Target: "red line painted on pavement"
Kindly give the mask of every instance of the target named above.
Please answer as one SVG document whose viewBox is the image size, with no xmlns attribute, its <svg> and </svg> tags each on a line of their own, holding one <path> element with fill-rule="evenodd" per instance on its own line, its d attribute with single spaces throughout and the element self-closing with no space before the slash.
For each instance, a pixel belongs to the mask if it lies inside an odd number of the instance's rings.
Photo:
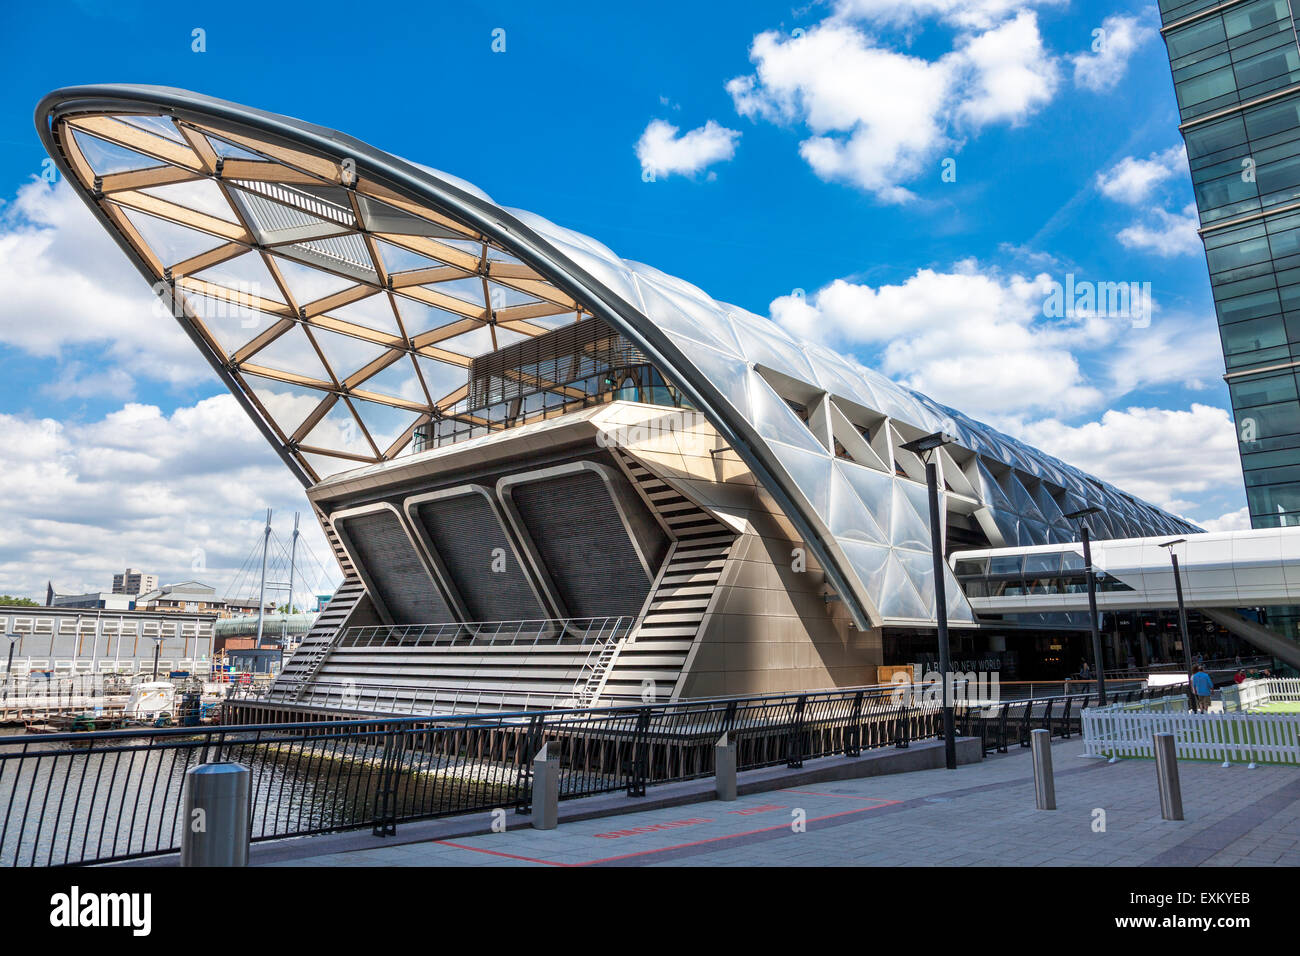
<svg viewBox="0 0 1300 956">
<path fill-rule="evenodd" d="M 790 824 L 780 824 L 731 834 L 725 834 L 714 837 L 620 855 L 575 862 L 567 862 L 524 856 L 448 841 L 431 841 L 442 845 L 527 862 L 559 867 L 580 867 L 612 862 L 705 845 L 712 843 L 779 830 L 787 829 Z M 807 824 L 870 811 L 900 801 L 883 801 L 875 805 L 807 819 Z M 856 799 L 872 799 L 868 798 L 851 798 Z"/>
<path fill-rule="evenodd" d="M 508 853 L 476 847 L 445 840 L 431 841 L 445 846 L 523 861 L 555 866 L 570 866 L 582 864 L 568 864 L 554 861 Z"/>
</svg>

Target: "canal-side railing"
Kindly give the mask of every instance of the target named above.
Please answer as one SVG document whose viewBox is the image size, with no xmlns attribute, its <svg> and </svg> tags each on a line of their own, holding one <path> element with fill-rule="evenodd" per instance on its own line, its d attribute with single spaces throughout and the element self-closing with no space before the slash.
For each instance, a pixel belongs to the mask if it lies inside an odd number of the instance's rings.
<svg viewBox="0 0 1300 956">
<path fill-rule="evenodd" d="M 711 775 L 714 747 L 724 731 L 736 745 L 740 769 L 780 765 L 799 767 L 807 759 L 907 744 L 938 733 L 938 708 L 929 702 L 901 703 L 890 688 L 865 689 L 690 701 L 643 706 L 452 717 L 326 721 L 304 723 L 0 737 L 0 866 L 42 866 L 115 861 L 169 853 L 180 849 L 182 784 L 187 770 L 206 762 L 237 761 L 252 770 L 252 840 L 262 840 L 368 827 L 391 834 L 399 823 L 456 814 L 529 809 L 532 759 L 548 741 L 561 761 L 561 798 L 620 791 L 643 796 L 648 785 Z"/>
<path fill-rule="evenodd" d="M 971 701 L 958 706 L 958 729 L 963 735 L 981 738 L 985 754 L 1008 753 L 1012 743 L 1024 749 L 1030 747 L 1032 730 L 1045 729 L 1053 736 L 1070 737 L 1073 732 L 1081 732 L 1083 710 L 1096 706 L 1097 698 L 1092 694 L 1067 694 L 1027 698 L 1001 699 L 997 701 Z M 1179 685 L 1157 687 L 1126 686 L 1116 690 L 1108 690 L 1108 704 L 1130 704 L 1163 697 L 1171 692 L 1177 692 Z"/>
</svg>

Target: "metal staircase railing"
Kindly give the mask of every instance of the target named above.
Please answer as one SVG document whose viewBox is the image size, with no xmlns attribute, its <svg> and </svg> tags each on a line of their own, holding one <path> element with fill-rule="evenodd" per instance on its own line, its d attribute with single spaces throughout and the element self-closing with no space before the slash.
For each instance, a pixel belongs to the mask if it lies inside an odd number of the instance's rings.
<svg viewBox="0 0 1300 956">
<path fill-rule="evenodd" d="M 318 617 L 312 628 L 286 663 L 284 669 L 270 689 L 270 696 L 299 700 L 319 671 L 322 664 L 343 633 L 345 625 L 366 591 L 359 577 L 347 577 Z"/>
</svg>

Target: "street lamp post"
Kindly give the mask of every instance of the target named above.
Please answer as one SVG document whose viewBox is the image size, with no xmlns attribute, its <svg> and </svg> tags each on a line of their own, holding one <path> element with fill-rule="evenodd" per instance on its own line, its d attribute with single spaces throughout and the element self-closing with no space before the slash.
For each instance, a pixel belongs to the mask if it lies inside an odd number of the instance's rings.
<svg viewBox="0 0 1300 956">
<path fill-rule="evenodd" d="M 935 593 L 939 666 L 942 685 L 942 726 L 945 748 L 945 765 L 948 770 L 956 770 L 955 727 L 946 600 L 946 587 L 944 571 L 945 560 L 938 492 L 937 467 L 930 453 L 953 440 L 941 431 L 906 443 L 901 448 L 924 457 L 926 467 Z"/>
<path fill-rule="evenodd" d="M 1191 706 L 1195 705 L 1194 692 L 1192 681 L 1193 676 L 1189 634 L 1178 557 L 1174 550 L 1175 546 L 1186 542 L 1186 538 L 1179 538 L 1160 544 L 1168 550 L 1171 560 L 1175 585 L 1181 637 L 1187 675 L 1187 691 Z"/>
<path fill-rule="evenodd" d="M 155 651 L 153 665 L 153 679 L 156 683 L 158 679 L 158 673 L 160 653 L 162 638 L 158 637 L 159 638 L 154 638 L 155 642 Z"/>
<path fill-rule="evenodd" d="M 1099 513 L 1101 509 L 1097 507 L 1090 507 L 1064 515 L 1068 519 L 1079 519 L 1089 606 L 1089 619 L 1097 684 L 1098 706 L 1106 705 L 1106 696 L 1104 674 L 1104 661 L 1098 619 L 1096 596 L 1096 578 L 1093 567 L 1090 544 L 1090 529 L 1086 519 L 1092 514 Z"/>
<path fill-rule="evenodd" d="M 6 635 L 9 641 L 8 656 L 6 670 L 6 684 L 5 695 L 7 700 L 10 694 L 13 681 L 13 660 L 16 643 L 21 639 L 21 635 L 14 633 L 10 633 Z"/>
</svg>

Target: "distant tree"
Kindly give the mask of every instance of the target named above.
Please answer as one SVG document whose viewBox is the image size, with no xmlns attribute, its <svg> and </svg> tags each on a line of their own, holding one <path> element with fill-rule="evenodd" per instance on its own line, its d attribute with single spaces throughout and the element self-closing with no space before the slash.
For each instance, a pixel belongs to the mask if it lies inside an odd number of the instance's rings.
<svg viewBox="0 0 1300 956">
<path fill-rule="evenodd" d="M 0 594 L 0 606 L 38 607 L 43 606 L 38 602 L 28 598 L 22 598 L 13 596 L 6 594 Z"/>
<path fill-rule="evenodd" d="M 276 609 L 276 613 L 289 614 L 300 613 L 296 607 L 292 607 L 286 603 L 278 606 Z"/>
</svg>

